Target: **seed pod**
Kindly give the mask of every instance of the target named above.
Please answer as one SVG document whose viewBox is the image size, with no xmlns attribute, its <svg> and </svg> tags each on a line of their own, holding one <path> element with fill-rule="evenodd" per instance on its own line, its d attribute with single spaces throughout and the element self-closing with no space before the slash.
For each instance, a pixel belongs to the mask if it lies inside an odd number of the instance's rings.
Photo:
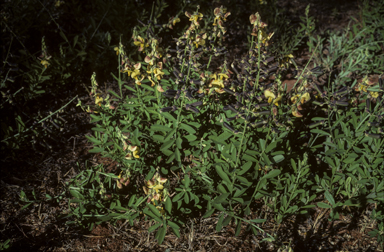
<svg viewBox="0 0 384 252">
<path fill-rule="evenodd" d="M 368 122 L 368 126 L 379 127 L 380 125 L 380 123 L 378 122 Z"/>
<path fill-rule="evenodd" d="M 224 111 L 229 110 L 230 110 L 235 113 L 239 113 L 239 111 L 238 111 L 231 105 L 227 105 L 223 107 L 223 109 Z"/>
<path fill-rule="evenodd" d="M 323 92 L 319 86 L 315 83 L 312 83 L 313 86 L 317 91 L 321 98 L 324 98 L 325 96 L 323 93 Z"/>
<path fill-rule="evenodd" d="M 235 104 L 232 105 L 237 109 L 244 107 L 244 105 L 240 102 L 237 101 Z"/>
<path fill-rule="evenodd" d="M 234 95 L 236 93 L 231 90 L 227 88 L 223 88 L 224 91 L 230 94 Z"/>
<path fill-rule="evenodd" d="M 347 94 L 348 94 L 349 90 L 350 90 L 349 87 L 345 86 L 338 91 L 333 93 L 333 96 L 343 96 Z"/>
<path fill-rule="evenodd" d="M 249 124 L 253 127 L 258 127 L 265 124 L 265 121 L 258 121 L 260 122 L 256 122 Z"/>
<path fill-rule="evenodd" d="M 366 99 L 366 110 L 364 110 L 368 113 L 371 113 L 370 106 L 370 99 Z"/>
<path fill-rule="evenodd" d="M 198 98 L 202 98 L 206 95 L 203 93 L 201 93 L 197 95 Z"/>
<path fill-rule="evenodd" d="M 325 121 L 326 120 L 321 120 L 323 121 L 316 122 L 309 125 L 310 130 L 311 129 L 320 125 L 323 125 Z"/>
<path fill-rule="evenodd" d="M 198 102 L 191 103 L 190 105 L 195 107 L 200 106 L 204 103 L 202 101 L 198 101 Z"/>
<path fill-rule="evenodd" d="M 179 108 L 175 106 L 170 106 L 172 107 L 167 107 L 160 109 L 160 113 L 165 112 L 175 111 Z"/>
<path fill-rule="evenodd" d="M 263 111 L 254 113 L 256 116 L 261 115 L 268 115 L 272 112 L 269 110 L 265 110 L 267 111 Z"/>
<path fill-rule="evenodd" d="M 200 113 L 200 111 L 196 108 L 190 105 L 191 104 L 186 104 L 185 106 L 186 110 L 191 111 L 195 113 Z"/>
<path fill-rule="evenodd" d="M 324 102 L 312 101 L 312 103 L 316 105 L 323 106 L 325 103 Z"/>
<path fill-rule="evenodd" d="M 320 74 L 318 75 L 323 74 L 323 71 L 321 70 L 321 66 L 318 66 L 310 70 L 313 74 Z"/>
<path fill-rule="evenodd" d="M 272 127 L 271 132 L 277 134 L 281 132 L 277 129 L 277 128 L 273 128 Z"/>
<path fill-rule="evenodd" d="M 240 132 L 236 130 L 231 127 L 228 123 L 224 122 L 223 125 L 225 127 L 235 134 L 238 134 Z"/>
<path fill-rule="evenodd" d="M 238 119 L 237 116 L 232 117 L 226 118 L 226 119 L 228 122 Z"/>
<path fill-rule="evenodd" d="M 336 105 L 343 106 L 347 106 L 350 104 L 348 102 L 340 101 L 336 101 L 334 102 Z"/>
<path fill-rule="evenodd" d="M 365 136 L 377 139 L 380 139 L 381 137 L 381 135 L 379 134 L 373 134 L 366 132 L 365 131 Z"/>
</svg>

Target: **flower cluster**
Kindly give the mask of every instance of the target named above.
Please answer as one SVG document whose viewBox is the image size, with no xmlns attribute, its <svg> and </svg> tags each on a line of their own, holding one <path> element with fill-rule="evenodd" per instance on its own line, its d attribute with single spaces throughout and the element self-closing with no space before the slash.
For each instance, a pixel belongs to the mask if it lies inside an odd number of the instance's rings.
<svg viewBox="0 0 384 252">
<path fill-rule="evenodd" d="M 168 196 L 168 192 L 166 188 L 164 188 L 164 184 L 167 182 L 167 178 L 162 178 L 158 172 L 157 172 L 152 179 L 146 182 L 146 186 L 143 186 L 144 193 L 149 196 L 148 197 L 147 203 L 153 202 L 151 204 L 155 205 L 161 202 L 165 202 Z M 165 211 L 159 205 L 156 206 L 162 214 Z"/>
<path fill-rule="evenodd" d="M 272 37 L 274 33 L 271 33 L 267 34 L 266 30 L 267 24 L 261 21 L 261 17 L 260 17 L 259 13 L 255 13 L 250 16 L 250 21 L 253 26 L 252 32 L 251 35 L 253 36 L 257 36 L 259 43 L 260 41 L 263 45 L 268 46 L 268 42 Z"/>
<path fill-rule="evenodd" d="M 119 177 L 116 181 L 117 186 L 119 189 L 123 189 L 123 186 L 128 186 L 130 182 L 130 174 L 128 171 L 127 173 L 128 169 L 126 172 L 121 171 L 120 175 L 119 173 Z"/>
<path fill-rule="evenodd" d="M 44 38 L 43 36 L 42 41 L 42 53 L 38 58 L 40 61 L 41 65 L 43 65 L 47 70 L 48 65 L 50 65 L 49 61 L 51 58 L 52 57 L 48 54 Z"/>
<path fill-rule="evenodd" d="M 214 9 L 214 14 L 215 16 L 213 26 L 217 26 L 220 30 L 217 35 L 219 37 L 220 37 L 222 33 L 224 35 L 226 32 L 223 22 L 225 22 L 227 17 L 230 15 L 231 15 L 231 13 L 226 11 L 226 7 L 225 9 L 222 5 L 219 9 L 218 7 Z"/>
</svg>

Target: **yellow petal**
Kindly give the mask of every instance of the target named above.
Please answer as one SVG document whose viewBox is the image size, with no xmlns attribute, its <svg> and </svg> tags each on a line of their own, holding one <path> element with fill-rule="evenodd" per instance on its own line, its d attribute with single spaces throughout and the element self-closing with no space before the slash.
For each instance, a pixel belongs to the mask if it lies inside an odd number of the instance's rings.
<svg viewBox="0 0 384 252">
<path fill-rule="evenodd" d="M 272 98 L 271 99 L 272 102 L 272 99 L 275 99 L 276 97 L 274 93 L 268 90 L 265 90 L 264 92 L 264 96 L 267 98 Z M 268 101 L 269 102 L 270 104 L 270 101 Z M 269 100 L 270 100 L 270 99 L 267 99 Z"/>
<path fill-rule="evenodd" d="M 296 110 L 292 110 L 292 114 L 296 117 L 302 117 L 303 115 Z"/>
<path fill-rule="evenodd" d="M 310 96 L 310 95 L 308 92 L 304 94 L 301 96 L 301 103 L 303 104 L 311 99 Z"/>
</svg>

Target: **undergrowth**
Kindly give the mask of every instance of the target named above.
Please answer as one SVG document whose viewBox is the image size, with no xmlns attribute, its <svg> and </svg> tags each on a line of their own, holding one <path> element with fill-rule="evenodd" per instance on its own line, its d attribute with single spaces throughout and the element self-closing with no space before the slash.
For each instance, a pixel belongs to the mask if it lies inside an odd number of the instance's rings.
<svg viewBox="0 0 384 252">
<path fill-rule="evenodd" d="M 68 225 L 74 224 L 92 230 L 95 224 L 125 220 L 131 224 L 144 218 L 152 224 L 147 232 L 156 232 L 155 236 L 160 245 L 168 231 L 180 237 L 180 230 L 192 217 L 217 218 L 216 231 L 220 231 L 232 222 L 236 225 L 235 235 L 239 235 L 243 224 L 261 241 L 280 242 L 277 234 L 283 222 L 292 215 L 306 215 L 312 208 L 330 209 L 329 221 L 338 220 L 341 215 L 374 203 L 377 207 L 371 217 L 380 224 L 370 234 L 382 243 L 384 236 L 382 208 L 384 199 L 384 173 L 383 100 L 384 96 L 383 21 L 380 17 L 384 6 L 377 3 L 373 8 L 367 2 L 361 8 L 363 19 L 351 23 L 345 31 L 314 35 L 315 22 L 309 15 L 309 4 L 298 28 L 292 27 L 271 29 L 263 20 L 268 14 L 260 11 L 250 15 L 248 27 L 244 30 L 246 41 L 238 41 L 230 35 L 231 10 L 223 6 L 204 10 L 197 6 L 193 9 L 185 4 L 168 19 L 159 18 L 167 5 L 164 1 L 157 1 L 135 27 L 129 27 L 132 37 L 121 36 L 115 46 L 110 45 L 113 36 L 108 32 L 99 38 L 106 41 L 105 51 L 115 55 L 117 71 L 111 74 L 113 78 L 106 90 L 102 90 L 96 72 L 92 74 L 88 91 L 94 101 L 94 105 L 85 105 L 78 99 L 78 106 L 91 115 L 94 134 L 87 137 L 94 147 L 90 151 L 118 162 L 118 172 L 107 172 L 102 165 L 88 166 L 68 184 L 68 192 L 62 194 L 69 199 Z M 44 74 L 54 66 L 59 56 L 51 57 L 42 38 L 42 53 L 35 65 L 37 80 L 28 77 L 36 88 L 47 80 Z M 295 51 L 304 46 L 308 49 L 309 60 L 301 64 L 296 62 Z M 70 43 L 63 32 L 64 42 L 60 47 L 63 60 L 63 46 L 72 53 L 81 37 Z M 234 55 L 229 40 L 244 45 L 245 49 L 243 55 Z M 272 220 L 275 224 L 274 232 L 266 233 L 259 224 Z M 4 142 L 15 147 L 9 127 Z M 18 114 L 18 131 L 20 135 L 26 127 Z M 266 20 L 278 22 L 276 10 Z M 2 94 L 9 102 L 17 93 Z M 293 86 L 288 86 L 285 81 L 290 78 L 296 80 Z M 22 193 L 22 201 L 32 202 Z M 40 95 L 31 89 L 27 94 Z M 3 86 L 10 78 L 3 77 Z M 95 55 L 91 60 L 102 61 Z M 60 197 L 47 195 L 50 200 Z M 296 34 L 288 39 L 286 34 Z"/>
</svg>

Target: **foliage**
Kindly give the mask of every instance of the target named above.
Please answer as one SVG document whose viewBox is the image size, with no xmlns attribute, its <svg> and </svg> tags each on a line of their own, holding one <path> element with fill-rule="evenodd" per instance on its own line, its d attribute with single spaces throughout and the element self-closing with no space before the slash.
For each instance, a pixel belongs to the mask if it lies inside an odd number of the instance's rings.
<svg viewBox="0 0 384 252">
<path fill-rule="evenodd" d="M 263 231 L 257 224 L 267 220 L 262 218 L 248 219 L 254 205 L 262 201 L 278 224 L 292 214 L 306 214 L 309 209 L 316 207 L 331 209 L 330 220 L 336 220 L 345 208 L 360 207 L 383 200 L 384 189 L 382 168 L 384 161 L 382 127 L 383 108 L 382 103 L 384 84 L 381 78 L 377 84 L 369 83 L 368 74 L 382 73 L 382 52 L 378 46 L 381 41 L 369 40 L 369 32 L 376 28 L 366 27 L 365 37 L 356 23 L 353 34 L 330 34 L 328 41 L 310 36 L 315 26 L 306 9 L 304 23 L 288 48 L 294 50 L 305 36 L 309 36 L 308 45 L 312 52 L 311 58 L 302 69 L 291 60 L 292 51 L 268 52 L 274 33 L 270 32 L 258 13 L 250 15 L 249 49 L 247 54 L 229 62 L 225 42 L 227 30 L 226 23 L 231 14 L 223 7 L 216 7 L 211 15 L 202 14 L 197 6 L 196 11 L 171 18 L 168 23 L 160 25 L 153 21 L 133 29 L 133 43 L 137 48 L 137 54 L 130 58 L 121 42 L 115 49 L 118 55 L 119 69 L 118 76 L 113 75 L 119 88 L 104 95 L 100 92 L 95 73 L 91 79 L 95 106 L 82 108 L 91 113 L 94 135 L 86 137 L 95 145 L 91 151 L 118 161 L 120 174 L 106 174 L 101 166 L 82 172 L 71 187 L 72 203 L 79 203 L 71 211 L 83 225 L 92 228 L 93 223 L 126 219 L 131 223 L 142 216 L 153 223 L 148 232 L 156 231 L 157 242 L 162 243 L 168 226 L 179 237 L 179 230 L 186 222 L 188 217 L 201 212 L 204 219 L 213 215 L 218 218 L 217 231 L 234 221 L 237 236 L 244 221 L 256 235 Z M 162 40 L 165 27 L 172 28 L 184 18 L 189 19 L 190 24 L 174 42 Z M 290 93 L 281 81 L 293 66 L 298 75 L 296 84 Z M 360 83 L 352 82 L 352 73 L 366 74 Z M 318 79 L 327 74 L 328 78 L 321 86 Z M 277 238 L 271 233 L 264 240 L 272 241 Z M 367 39 L 363 45 L 350 42 Z M 313 61 L 316 68 L 308 69 L 309 63 Z M 323 54 L 325 50 L 332 51 L 326 58 Z M 370 57 L 379 53 L 377 60 Z"/>
<path fill-rule="evenodd" d="M 373 9 L 367 2 L 362 8 L 363 20 L 355 20 L 344 32 L 314 35 L 315 23 L 307 7 L 298 27 L 283 26 L 284 20 L 275 4 L 266 5 L 264 1 L 254 1 L 251 6 L 261 12 L 251 13 L 241 4 L 237 8 L 228 1 L 228 8 L 190 5 L 184 0 L 171 7 L 164 1 L 149 3 L 142 1 L 89 2 L 75 1 L 37 2 L 32 1 L 7 3 L 17 15 L 11 18 L 12 11 L 4 12 L 2 22 L 9 40 L 1 77 L 2 111 L 16 104 L 2 124 L 2 144 L 15 149 L 30 145 L 30 136 L 54 135 L 53 130 L 60 120 L 58 116 L 47 125 L 42 124 L 77 97 L 72 98 L 39 118 L 36 114 L 40 107 L 26 106 L 44 98 L 44 92 L 56 96 L 80 75 L 91 76 L 90 94 L 95 102 L 85 106 L 79 98 L 77 106 L 91 115 L 94 134 L 86 137 L 94 146 L 90 151 L 118 162 L 118 172 L 107 171 L 102 165 L 87 166 L 68 185 L 69 210 L 67 222 L 92 230 L 95 224 L 125 220 L 132 225 L 139 220 L 148 220 L 158 242 L 162 243 L 169 229 L 177 236 L 189 219 L 197 216 L 217 218 L 217 233 L 231 223 L 236 225 L 235 235 L 239 235 L 243 224 L 262 241 L 277 241 L 280 224 L 290 216 L 307 214 L 314 208 L 330 209 L 329 221 L 338 220 L 340 215 L 373 203 L 382 206 L 384 197 L 383 106 L 384 91 L 383 66 L 383 22 L 380 15 L 384 7 L 377 2 Z M 38 29 L 41 40 L 28 50 L 24 45 L 30 41 L 20 23 L 36 2 L 43 6 L 35 22 L 30 22 L 28 29 Z M 383 224 L 381 211 L 374 210 L 371 217 L 378 222 L 378 228 L 369 234 L 383 241 Z M 295 62 L 295 51 L 306 45 L 311 54 L 303 66 Z M 244 55 L 232 55 L 231 42 L 247 45 Z M 276 224 L 275 232 L 268 234 L 259 226 L 268 219 Z M 100 87 L 112 70 L 113 83 L 105 91 Z M 231 28 L 245 30 L 243 38 L 232 37 Z M 23 190 L 20 195 L 25 208 L 37 200 L 28 200 Z M 51 36 L 43 24 L 49 23 L 60 37 Z M 284 81 L 289 75 L 297 81 L 289 90 Z M 240 22 L 239 14 L 244 10 L 248 15 L 247 26 Z M 91 14 L 89 18 L 79 14 L 86 8 Z M 63 22 L 70 12 L 74 12 L 71 22 Z M 56 197 L 46 196 L 48 200 L 61 200 L 65 194 Z M 117 74 L 112 60 L 117 57 Z M 13 41 L 24 49 L 18 52 Z M 166 10 L 174 16 L 162 15 Z M 25 123 L 25 114 L 32 114 Z"/>
</svg>

